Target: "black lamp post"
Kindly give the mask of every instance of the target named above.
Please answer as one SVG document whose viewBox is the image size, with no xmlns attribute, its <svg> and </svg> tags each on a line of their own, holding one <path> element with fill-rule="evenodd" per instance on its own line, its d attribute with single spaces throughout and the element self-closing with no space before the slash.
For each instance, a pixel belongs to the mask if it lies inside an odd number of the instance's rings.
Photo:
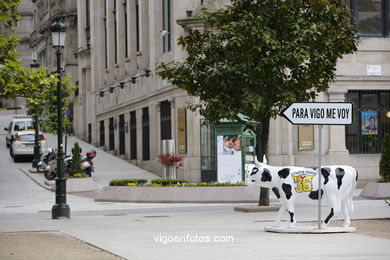
<svg viewBox="0 0 390 260">
<path fill-rule="evenodd" d="M 32 162 L 32 167 L 35 168 L 36 168 L 38 163 L 40 160 L 40 148 L 39 139 L 38 120 L 38 116 L 36 113 L 34 116 L 34 125 L 35 133 L 34 152 L 34 158 Z M 33 63 L 29 65 L 31 69 L 35 69 L 39 68 L 40 65 L 35 58 L 34 53 L 33 54 Z"/>
<path fill-rule="evenodd" d="M 61 52 L 65 45 L 65 37 L 67 28 L 61 21 L 57 20 L 51 25 L 52 41 L 53 47 L 56 51 L 58 80 L 57 87 L 57 110 L 58 118 L 57 116 L 58 123 L 57 127 L 58 139 L 57 169 L 57 176 L 55 180 L 56 184 L 56 204 L 52 208 L 52 218 L 55 219 L 62 217 L 70 218 L 70 208 L 66 202 L 66 178 L 64 178 L 64 166 L 63 147 L 62 140 L 63 142 L 62 124 L 63 120 L 62 105 L 61 80 Z"/>
</svg>

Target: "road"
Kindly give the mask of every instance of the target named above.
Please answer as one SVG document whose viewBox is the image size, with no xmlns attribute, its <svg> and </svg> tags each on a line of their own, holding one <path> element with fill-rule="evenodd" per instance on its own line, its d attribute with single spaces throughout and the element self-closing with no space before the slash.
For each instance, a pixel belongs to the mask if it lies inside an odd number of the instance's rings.
<svg viewBox="0 0 390 260">
<path fill-rule="evenodd" d="M 370 236 L 357 233 L 345 234 L 278 234 L 265 232 L 264 227 L 272 224 L 277 212 L 245 213 L 232 211 L 234 205 L 224 204 L 154 204 L 97 202 L 90 198 L 73 195 L 67 196 L 71 212 L 71 219 L 51 219 L 51 208 L 54 203 L 55 196 L 53 192 L 44 189 L 36 184 L 18 168 L 29 167 L 29 162 L 13 163 L 5 145 L 4 136 L 0 134 L 0 232 L 35 231 L 51 231 L 56 230 L 127 259 L 290 259 L 389 259 L 390 251 L 390 240 L 374 234 Z M 367 219 L 390 218 L 390 209 L 383 201 L 357 200 L 355 204 L 355 211 L 352 217 L 352 227 L 355 219 Z M 302 205 L 297 207 L 297 218 L 301 221 L 316 221 L 316 207 Z M 0 124 L 1 130 L 9 119 L 0 115 Z M 281 224 L 287 225 L 287 214 Z M 106 157 L 104 161 L 109 162 L 111 157 Z M 110 165 L 105 166 L 109 171 Z M 105 170 L 98 174 L 103 175 Z"/>
</svg>

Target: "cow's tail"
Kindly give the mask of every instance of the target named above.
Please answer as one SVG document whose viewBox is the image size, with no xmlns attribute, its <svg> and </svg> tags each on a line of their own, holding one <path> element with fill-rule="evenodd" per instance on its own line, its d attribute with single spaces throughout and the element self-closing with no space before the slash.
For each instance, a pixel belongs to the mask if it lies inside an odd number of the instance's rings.
<svg viewBox="0 0 390 260">
<path fill-rule="evenodd" d="M 355 189 L 356 189 L 358 178 L 358 173 L 356 169 L 352 167 L 351 167 L 354 174 L 352 183 L 353 183 L 350 196 L 350 212 L 352 213 L 354 210 L 353 198 Z"/>
</svg>

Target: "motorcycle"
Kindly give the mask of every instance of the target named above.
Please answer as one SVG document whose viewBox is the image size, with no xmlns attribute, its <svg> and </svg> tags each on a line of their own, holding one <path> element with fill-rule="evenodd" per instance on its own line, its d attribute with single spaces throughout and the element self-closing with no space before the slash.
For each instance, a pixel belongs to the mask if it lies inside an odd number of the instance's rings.
<svg viewBox="0 0 390 260">
<path fill-rule="evenodd" d="M 55 158 L 56 156 L 56 150 L 51 148 L 48 148 L 46 153 L 43 153 L 40 158 L 40 160 L 37 164 L 37 166 L 36 168 L 38 172 L 43 173 L 48 171 L 49 162 Z"/>
<path fill-rule="evenodd" d="M 87 152 L 86 155 L 81 157 L 81 162 L 80 166 L 82 173 L 88 175 L 90 178 L 94 170 L 92 159 L 96 156 L 96 152 L 97 151 L 94 150 Z M 49 164 L 46 168 L 47 171 L 44 172 L 45 178 L 48 180 L 54 180 L 57 175 L 57 156 L 54 157 L 49 163 Z M 72 162 L 72 156 L 69 155 L 64 158 L 64 175 L 70 175 L 70 170 Z"/>
</svg>

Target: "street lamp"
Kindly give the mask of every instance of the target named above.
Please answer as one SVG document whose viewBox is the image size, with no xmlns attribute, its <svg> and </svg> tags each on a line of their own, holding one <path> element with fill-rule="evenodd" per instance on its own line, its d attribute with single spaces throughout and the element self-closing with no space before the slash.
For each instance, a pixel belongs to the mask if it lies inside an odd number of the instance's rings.
<svg viewBox="0 0 390 260">
<path fill-rule="evenodd" d="M 34 125 L 35 133 L 34 152 L 34 158 L 32 162 L 32 167 L 35 168 L 36 168 L 38 163 L 40 160 L 40 149 L 39 140 L 38 121 L 38 116 L 35 112 L 34 117 Z M 33 63 L 29 65 L 31 69 L 35 69 L 39 68 L 40 65 L 37 61 L 34 55 L 34 51 L 32 56 Z"/>
<path fill-rule="evenodd" d="M 53 47 L 56 51 L 57 63 L 57 72 L 58 76 L 57 91 L 57 118 L 58 122 L 57 129 L 58 146 L 57 153 L 57 176 L 55 180 L 56 184 L 56 204 L 52 208 L 52 218 L 55 219 L 62 217 L 70 218 L 70 208 L 66 202 L 66 178 L 64 178 L 64 169 L 63 146 L 62 141 L 63 135 L 62 122 L 63 118 L 62 107 L 61 79 L 61 52 L 65 45 L 65 39 L 67 27 L 63 23 L 57 19 L 51 26 L 52 41 Z"/>
</svg>

